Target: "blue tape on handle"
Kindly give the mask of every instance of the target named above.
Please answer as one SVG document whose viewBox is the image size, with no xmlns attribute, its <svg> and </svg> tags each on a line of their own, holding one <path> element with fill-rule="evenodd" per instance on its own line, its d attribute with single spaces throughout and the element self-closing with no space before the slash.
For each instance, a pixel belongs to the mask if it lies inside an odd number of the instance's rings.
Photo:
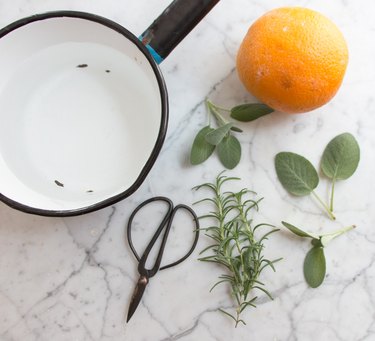
<svg viewBox="0 0 375 341">
<path fill-rule="evenodd" d="M 163 59 L 150 45 L 146 45 L 146 47 L 149 51 L 152 56 L 158 65 L 159 64 L 163 61 Z"/>
<path fill-rule="evenodd" d="M 145 45 L 145 46 L 148 50 L 153 58 L 157 64 L 159 64 L 164 60 L 152 47 L 148 44 Z M 140 35 L 139 40 L 142 41 L 143 37 L 141 36 Z"/>
</svg>

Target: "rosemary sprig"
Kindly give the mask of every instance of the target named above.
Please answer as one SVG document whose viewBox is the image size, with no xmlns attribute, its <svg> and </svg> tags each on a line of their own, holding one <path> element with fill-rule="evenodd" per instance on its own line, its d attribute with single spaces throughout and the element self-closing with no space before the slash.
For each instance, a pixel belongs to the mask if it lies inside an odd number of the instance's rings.
<svg viewBox="0 0 375 341">
<path fill-rule="evenodd" d="M 258 290 L 264 293 L 272 300 L 271 294 L 265 288 L 265 284 L 259 281 L 259 277 L 263 270 L 269 267 L 275 271 L 274 263 L 281 259 L 271 261 L 263 257 L 264 242 L 270 235 L 279 230 L 270 225 L 265 223 L 254 225 L 250 215 L 254 210 L 258 212 L 258 204 L 263 199 L 255 200 L 248 197 L 256 194 L 245 188 L 238 192 L 225 192 L 221 189 L 226 182 L 241 179 L 233 177 L 228 177 L 220 173 L 214 183 L 206 183 L 196 187 L 194 189 L 209 188 L 213 193 L 213 197 L 202 199 L 197 203 L 208 202 L 213 204 L 214 210 L 203 216 L 199 219 L 211 218 L 214 223 L 210 226 L 202 229 L 213 242 L 200 253 L 210 252 L 210 255 L 198 259 L 202 261 L 217 263 L 226 269 L 226 273 L 221 275 L 211 289 L 211 292 L 218 284 L 226 283 L 230 285 L 232 295 L 235 302 L 235 312 L 231 313 L 222 309 L 218 309 L 233 319 L 236 327 L 240 323 L 247 324 L 239 315 L 249 306 L 256 307 L 257 296 L 248 296 L 254 290 Z M 272 228 L 266 232 L 260 232 L 264 227 Z"/>
</svg>

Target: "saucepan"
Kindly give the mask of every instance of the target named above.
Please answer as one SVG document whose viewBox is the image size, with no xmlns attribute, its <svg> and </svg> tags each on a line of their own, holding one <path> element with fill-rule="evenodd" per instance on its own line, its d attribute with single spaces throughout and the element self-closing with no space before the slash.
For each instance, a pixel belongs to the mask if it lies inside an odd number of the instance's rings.
<svg viewBox="0 0 375 341">
<path fill-rule="evenodd" d="M 176 0 L 138 37 L 113 21 L 93 14 L 73 11 L 59 11 L 36 15 L 19 20 L 0 30 L 0 199 L 11 207 L 29 213 L 50 216 L 72 216 L 94 211 L 115 203 L 134 193 L 143 182 L 153 165 L 162 147 L 166 134 L 168 119 L 168 99 L 166 86 L 158 65 L 173 49 L 213 7 L 220 0 Z"/>
</svg>

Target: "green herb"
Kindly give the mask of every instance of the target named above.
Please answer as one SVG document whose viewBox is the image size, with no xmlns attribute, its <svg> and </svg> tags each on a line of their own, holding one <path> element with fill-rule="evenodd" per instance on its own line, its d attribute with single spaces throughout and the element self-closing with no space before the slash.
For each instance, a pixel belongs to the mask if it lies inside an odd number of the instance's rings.
<svg viewBox="0 0 375 341">
<path fill-rule="evenodd" d="M 315 288 L 321 285 L 325 277 L 326 271 L 326 262 L 324 252 L 324 247 L 326 247 L 330 241 L 339 236 L 355 228 L 355 224 L 332 233 L 317 235 L 307 232 L 293 225 L 286 222 L 281 222 L 284 226 L 297 236 L 305 238 L 310 238 L 313 246 L 307 254 L 305 258 L 304 265 L 304 274 L 306 281 L 310 287 Z"/>
<path fill-rule="evenodd" d="M 232 135 L 231 131 L 242 132 L 240 128 L 234 126 L 232 122 L 228 122 L 221 114 L 218 107 L 209 101 L 207 99 L 206 104 L 209 117 L 213 116 L 218 126 L 219 127 L 215 129 L 211 127 L 210 119 L 208 125 L 199 131 L 195 138 L 191 149 L 190 160 L 193 165 L 196 165 L 201 163 L 208 159 L 217 147 L 219 159 L 226 168 L 231 169 L 237 166 L 241 158 L 241 146 L 237 138 Z"/>
<path fill-rule="evenodd" d="M 231 117 L 237 120 L 246 122 L 253 120 L 270 113 L 274 110 L 263 104 L 257 103 L 245 104 L 233 107 L 232 109 L 227 109 L 219 107 L 207 100 L 206 103 L 208 114 L 213 116 L 218 126 L 216 129 L 212 128 L 210 123 L 205 127 L 199 131 L 195 138 L 191 149 L 190 158 L 192 164 L 196 165 L 206 161 L 216 148 L 221 162 L 226 168 L 231 169 L 237 166 L 241 158 L 241 146 L 239 140 L 230 132 L 243 132 L 240 128 L 234 126 L 233 122 L 228 122 L 221 113 L 230 113 Z"/>
<path fill-rule="evenodd" d="M 218 144 L 217 148 L 218 155 L 221 162 L 225 167 L 229 169 L 233 169 L 239 162 L 241 157 L 241 146 L 237 138 L 231 135 L 227 136 L 225 136 L 222 141 Z"/>
<path fill-rule="evenodd" d="M 248 103 L 235 106 L 231 109 L 223 108 L 213 104 L 212 102 L 209 102 L 210 109 L 216 111 L 216 113 L 220 114 L 220 112 L 230 113 L 230 116 L 235 119 L 242 122 L 248 122 L 253 121 L 261 117 L 269 114 L 275 111 L 267 105 L 260 103 Z M 233 131 L 237 128 L 233 127 Z"/>
<path fill-rule="evenodd" d="M 224 267 L 227 273 L 222 274 L 211 289 L 212 291 L 217 285 L 225 283 L 229 285 L 236 305 L 235 312 L 231 313 L 222 309 L 219 310 L 233 319 L 236 327 L 240 323 L 246 324 L 240 316 L 247 306 L 255 307 L 257 297 L 249 294 L 258 289 L 272 299 L 271 295 L 265 288 L 263 283 L 259 281 L 259 277 L 263 270 L 269 267 L 275 271 L 274 265 L 279 259 L 271 261 L 265 258 L 263 254 L 265 241 L 269 235 L 277 231 L 271 224 L 260 224 L 254 225 L 251 215 L 252 211 L 258 211 L 259 200 L 252 199 L 250 196 L 255 194 L 245 188 L 238 192 L 229 192 L 223 191 L 223 185 L 228 182 L 241 179 L 232 177 L 227 177 L 220 173 L 214 183 L 206 183 L 196 187 L 197 190 L 207 188 L 213 193 L 213 197 L 205 198 L 197 203 L 209 202 L 214 205 L 214 210 L 199 218 L 209 218 L 214 223 L 206 228 L 202 228 L 213 242 L 200 253 L 210 252 L 210 255 L 200 258 L 201 261 L 212 262 Z M 266 232 L 262 232 L 263 228 L 268 228 Z"/>
<path fill-rule="evenodd" d="M 305 258 L 304 265 L 304 274 L 306 281 L 312 288 L 316 288 L 321 285 L 325 277 L 326 271 L 326 262 L 324 253 L 323 248 L 317 245 L 312 248 L 307 254 Z"/>
<path fill-rule="evenodd" d="M 312 194 L 327 212 L 334 221 L 335 217 L 329 208 L 317 194 L 314 190 L 319 185 L 319 179 L 318 174 L 311 162 L 302 156 L 291 152 L 279 152 L 275 158 L 275 167 L 278 178 L 285 189 L 292 194 L 299 196 L 303 196 Z"/>
<path fill-rule="evenodd" d="M 233 107 L 230 111 L 231 112 L 230 116 L 238 121 L 247 122 L 255 120 L 261 117 L 269 114 L 273 112 L 274 110 L 266 105 L 261 103 L 250 103 L 248 104 L 244 104 Z"/>
<path fill-rule="evenodd" d="M 227 123 L 220 127 L 214 130 L 207 134 L 205 138 L 208 143 L 214 146 L 216 146 L 222 141 L 225 136 L 228 136 L 229 131 L 233 125 L 231 122 L 229 123 Z"/>
<path fill-rule="evenodd" d="M 275 166 L 277 175 L 281 183 L 287 191 L 297 196 L 304 196 L 310 194 L 318 186 L 319 180 L 318 174 L 313 165 L 307 159 L 300 155 L 289 152 L 282 152 L 277 154 L 275 160 Z"/>
<path fill-rule="evenodd" d="M 309 233 L 302 230 L 293 225 L 286 222 L 282 222 L 282 224 L 292 232 L 298 236 L 302 237 L 315 239 L 319 239 L 319 236 L 318 236 L 314 234 Z"/>
<path fill-rule="evenodd" d="M 354 136 L 349 133 L 344 133 L 337 136 L 330 141 L 326 147 L 323 154 L 321 164 L 321 170 L 326 176 L 332 180 L 331 196 L 330 201 L 330 210 L 333 211 L 333 206 L 335 182 L 338 180 L 345 180 L 352 176 L 356 170 L 358 166 L 360 158 L 360 148 Z"/>
<path fill-rule="evenodd" d="M 354 174 L 358 166 L 360 158 L 360 148 L 354 136 L 349 133 L 344 133 L 337 136 L 330 141 L 324 150 L 321 162 L 321 167 L 322 173 L 332 180 L 332 184 L 329 205 L 324 202 L 317 194 L 314 190 L 318 186 L 319 182 L 318 174 L 311 162 L 302 156 L 291 152 L 282 152 L 277 154 L 275 158 L 275 166 L 277 175 L 281 183 L 287 191 L 298 196 L 302 196 L 312 194 L 315 198 L 327 212 L 331 219 L 336 219 L 333 213 L 333 207 L 335 184 L 337 180 L 343 180 L 347 179 Z"/>
<path fill-rule="evenodd" d="M 195 165 L 199 164 L 203 162 L 208 159 L 210 155 L 214 152 L 215 148 L 215 146 L 210 144 L 206 141 L 206 135 L 215 130 L 209 126 L 206 126 L 200 130 L 195 138 L 191 151 L 190 159 L 192 164 Z"/>
</svg>

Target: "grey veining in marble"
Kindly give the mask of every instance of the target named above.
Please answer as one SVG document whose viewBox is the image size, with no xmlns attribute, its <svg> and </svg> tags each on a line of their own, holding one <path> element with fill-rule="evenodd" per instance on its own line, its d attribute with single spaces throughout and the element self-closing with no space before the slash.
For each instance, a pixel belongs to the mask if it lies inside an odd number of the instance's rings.
<svg viewBox="0 0 375 341">
<path fill-rule="evenodd" d="M 328 341 L 375 341 L 375 183 L 372 178 L 375 173 L 375 20 L 375 3 L 371 1 L 309 0 L 282 1 L 222 0 L 161 65 L 169 91 L 170 103 L 170 119 L 167 138 L 158 160 L 141 188 L 129 198 L 113 206 L 84 216 L 68 218 L 49 218 L 27 215 L 0 204 L 0 341 L 71 340 L 119 340 L 134 341 L 179 340 Z M 200 183 L 212 180 L 223 169 L 215 156 L 205 163 L 194 167 L 189 165 L 189 149 L 195 134 L 206 122 L 204 102 L 206 97 L 220 105 L 226 107 L 255 99 L 239 83 L 235 68 L 236 51 L 250 24 L 267 10 L 284 5 L 305 6 L 322 12 L 336 22 L 346 37 L 350 53 L 350 61 L 342 87 L 330 103 L 308 114 L 296 115 L 274 114 L 250 124 L 239 124 L 245 132 L 239 136 L 243 151 L 241 164 L 229 173 L 243 178 L 240 185 L 252 189 L 265 198 L 256 219 L 279 226 L 282 219 L 314 231 L 330 231 L 355 223 L 359 228 L 333 241 L 326 251 L 328 276 L 319 289 L 309 289 L 302 276 L 302 262 L 310 244 L 296 238 L 284 230 L 267 242 L 266 254 L 270 258 L 284 257 L 277 265 L 277 273 L 265 272 L 262 278 L 275 298 L 271 301 L 261 294 L 257 309 L 248 309 L 244 314 L 247 325 L 234 328 L 231 320 L 218 312 L 218 307 L 232 307 L 227 288 L 220 286 L 208 293 L 221 270 L 210 264 L 198 262 L 198 251 L 209 244 L 203 235 L 194 254 L 178 267 L 160 272 L 150 283 L 138 308 L 130 323 L 125 324 L 126 312 L 137 278 L 136 262 L 126 243 L 124 229 L 130 213 L 142 201 L 154 195 L 167 195 L 174 201 L 190 205 L 201 196 L 190 189 Z M 287 194 L 277 180 L 273 165 L 274 155 L 283 149 L 306 155 L 317 167 L 324 147 L 331 138 L 347 130 L 356 136 L 361 146 L 362 158 L 357 172 L 348 181 L 336 184 L 337 222 L 331 222 L 311 198 L 294 198 Z M 59 9 L 73 9 L 96 13 L 116 21 L 136 34 L 140 34 L 170 1 L 166 0 L 89 0 L 0 0 L 0 27 L 30 14 Z M 323 179 L 316 190 L 323 196 L 328 196 L 329 182 Z M 173 257 L 181 246 L 171 244 L 168 257 Z M 203 213 L 203 207 L 197 207 L 197 213 Z"/>
</svg>

